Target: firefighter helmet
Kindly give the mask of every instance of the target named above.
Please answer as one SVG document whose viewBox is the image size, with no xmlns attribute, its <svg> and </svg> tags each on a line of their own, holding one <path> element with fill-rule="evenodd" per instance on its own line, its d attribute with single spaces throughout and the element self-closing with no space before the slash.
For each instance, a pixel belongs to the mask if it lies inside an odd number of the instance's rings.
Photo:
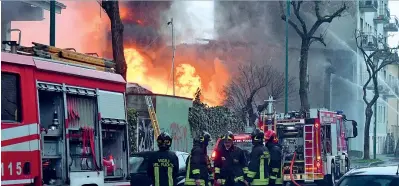
<svg viewBox="0 0 399 186">
<path fill-rule="evenodd" d="M 271 142 L 275 143 L 279 142 L 278 141 L 277 137 L 276 132 L 272 130 L 268 130 L 267 132 L 266 130 L 265 137 L 265 141 L 268 142 L 270 140 L 274 140 Z"/>
<path fill-rule="evenodd" d="M 232 132 L 228 131 L 222 138 L 222 139 L 230 141 L 233 141 L 234 140 L 234 136 Z"/>
<path fill-rule="evenodd" d="M 264 136 L 264 132 L 261 130 L 257 128 L 251 133 L 251 138 L 253 143 L 263 143 Z"/>
<path fill-rule="evenodd" d="M 199 137 L 199 141 L 202 143 L 206 144 L 212 141 L 211 135 L 207 132 L 206 131 L 202 131 L 201 135 Z"/>
<path fill-rule="evenodd" d="M 166 132 L 162 132 L 157 138 L 157 143 L 159 148 L 162 149 L 169 149 L 172 143 L 172 137 Z"/>
</svg>

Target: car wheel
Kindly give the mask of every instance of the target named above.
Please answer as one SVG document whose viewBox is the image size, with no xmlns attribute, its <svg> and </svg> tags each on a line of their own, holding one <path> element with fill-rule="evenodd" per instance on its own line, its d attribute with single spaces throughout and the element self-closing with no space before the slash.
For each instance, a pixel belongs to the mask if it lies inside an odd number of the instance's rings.
<svg viewBox="0 0 399 186">
<path fill-rule="evenodd" d="M 335 186 L 336 172 L 336 168 L 334 163 L 331 163 L 331 174 L 329 175 L 327 175 L 327 181 L 326 179 L 327 183 L 327 186 Z"/>
</svg>

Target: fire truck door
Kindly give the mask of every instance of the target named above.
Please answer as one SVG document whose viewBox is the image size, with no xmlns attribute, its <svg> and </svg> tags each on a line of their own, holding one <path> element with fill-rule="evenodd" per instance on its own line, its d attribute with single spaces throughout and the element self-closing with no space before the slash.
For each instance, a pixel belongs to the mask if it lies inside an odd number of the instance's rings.
<svg viewBox="0 0 399 186">
<path fill-rule="evenodd" d="M 331 139 L 330 137 L 331 143 L 331 152 L 333 156 L 336 155 L 337 155 L 338 145 L 339 141 L 338 143 L 337 138 L 338 140 L 337 135 L 337 125 L 334 123 L 332 123 L 331 126 L 331 131 L 330 129 L 331 135 Z"/>
<path fill-rule="evenodd" d="M 346 130 L 344 123 L 344 122 L 341 117 L 338 121 L 339 121 L 340 130 L 339 133 L 340 148 L 342 148 L 339 150 L 344 151 L 348 150 L 347 149 L 347 146 L 345 138 L 345 134 Z"/>
</svg>

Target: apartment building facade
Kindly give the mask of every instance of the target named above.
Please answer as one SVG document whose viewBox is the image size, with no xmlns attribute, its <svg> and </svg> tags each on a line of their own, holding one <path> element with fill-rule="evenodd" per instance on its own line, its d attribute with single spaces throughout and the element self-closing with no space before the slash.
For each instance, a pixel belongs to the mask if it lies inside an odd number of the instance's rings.
<svg viewBox="0 0 399 186">
<path fill-rule="evenodd" d="M 378 73 L 380 96 L 374 108 L 374 115 L 370 127 L 370 152 L 373 152 L 374 134 L 374 128 L 376 125 L 376 154 L 382 154 L 387 152 L 387 145 L 390 143 L 391 137 L 398 139 L 399 133 L 398 125 L 399 117 L 397 112 L 398 108 L 398 84 L 399 80 L 398 75 L 398 64 L 393 64 L 385 67 Z M 371 54 L 374 51 L 385 47 L 389 47 L 387 42 L 390 33 L 398 31 L 398 20 L 395 16 L 391 15 L 388 5 L 388 0 L 360 0 L 358 3 L 358 30 L 363 33 L 362 41 L 365 51 Z M 358 49 L 357 82 L 359 86 L 363 86 L 368 79 L 368 75 L 362 54 Z M 363 144 L 363 131 L 360 135 L 358 140 L 351 142 L 352 148 L 354 150 L 362 150 Z M 373 96 L 372 85 L 369 86 L 367 93 L 370 100 Z M 358 99 L 361 100 L 363 93 L 359 90 Z M 359 127 L 364 129 L 364 126 Z"/>
</svg>

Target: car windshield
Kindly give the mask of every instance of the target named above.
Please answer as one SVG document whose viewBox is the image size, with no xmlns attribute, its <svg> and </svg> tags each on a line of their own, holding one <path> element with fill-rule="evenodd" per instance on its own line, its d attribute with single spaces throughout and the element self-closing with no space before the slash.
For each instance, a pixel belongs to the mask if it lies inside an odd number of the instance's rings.
<svg viewBox="0 0 399 186">
<path fill-rule="evenodd" d="M 352 176 L 344 177 L 342 181 L 337 185 L 339 186 L 398 186 L 399 184 L 399 178 L 396 176 L 390 176 L 372 175 L 364 175 L 360 176 Z"/>
<path fill-rule="evenodd" d="M 248 141 L 239 141 L 241 142 L 236 141 L 235 144 L 235 145 L 243 150 L 245 150 L 249 152 L 250 153 L 252 149 L 252 145 L 253 146 L 251 141 L 250 140 Z"/>
<path fill-rule="evenodd" d="M 241 139 L 239 140 L 234 140 L 234 145 L 235 145 L 243 150 L 245 150 L 249 152 L 249 154 L 252 150 L 252 141 L 250 139 L 246 140 L 241 140 Z M 218 144 L 218 147 L 219 149 L 223 147 L 222 144 L 223 146 L 223 141 L 220 140 Z"/>
<path fill-rule="evenodd" d="M 129 163 L 130 171 L 128 172 L 133 173 L 146 172 L 147 167 L 146 162 L 143 157 L 130 157 L 129 159 Z"/>
</svg>

